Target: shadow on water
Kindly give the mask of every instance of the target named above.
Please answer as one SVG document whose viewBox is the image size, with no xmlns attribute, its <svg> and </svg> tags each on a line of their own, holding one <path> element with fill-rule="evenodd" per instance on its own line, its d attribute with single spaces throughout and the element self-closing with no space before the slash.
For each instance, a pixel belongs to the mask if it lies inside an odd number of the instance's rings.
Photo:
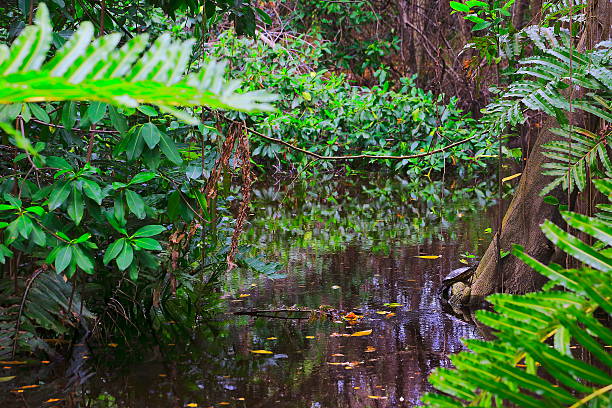
<svg viewBox="0 0 612 408">
<path fill-rule="evenodd" d="M 450 365 L 448 355 L 464 349 L 459 339 L 479 337 L 475 327 L 443 313 L 435 294 L 442 278 L 472 254 L 481 254 L 490 237 L 491 217 L 486 215 L 486 199 L 486 191 L 461 190 L 445 192 L 444 208 L 439 208 L 442 201 L 425 190 L 414 191 L 408 183 L 397 180 L 377 188 L 341 181 L 324 186 L 297 186 L 288 197 L 271 186 L 258 189 L 252 226 L 245 237 L 269 258 L 281 262 L 285 277 L 273 280 L 254 276 L 237 270 L 227 280 L 221 302 L 222 312 L 212 320 L 202 321 L 196 329 L 178 340 L 159 334 L 156 345 L 147 340 L 130 347 L 113 345 L 75 351 L 76 358 L 65 364 L 51 364 L 11 369 L 10 375 L 23 376 L 24 382 L 48 384 L 19 394 L 7 392 L 6 406 L 148 407 L 407 407 L 418 404 L 422 394 L 431 390 L 426 378 L 434 367 Z M 323 310 L 329 318 L 284 319 L 236 315 L 236 311 L 284 309 L 294 307 Z M 351 325 L 341 317 L 351 312 L 361 316 Z M 417 258 L 424 255 L 441 257 L 434 259 Z"/>
</svg>

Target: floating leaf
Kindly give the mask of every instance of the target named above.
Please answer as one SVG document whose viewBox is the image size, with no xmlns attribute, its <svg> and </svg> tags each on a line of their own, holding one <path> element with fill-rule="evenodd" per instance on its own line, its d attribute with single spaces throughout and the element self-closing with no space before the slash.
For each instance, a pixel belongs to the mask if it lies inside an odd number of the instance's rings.
<svg viewBox="0 0 612 408">
<path fill-rule="evenodd" d="M 392 313 L 388 313 L 385 317 L 386 318 L 390 318 L 396 315 L 396 313 L 390 312 Z"/>
<path fill-rule="evenodd" d="M 367 330 L 361 331 L 360 331 L 352 333 L 350 336 L 353 337 L 366 336 L 372 334 L 372 329 Z"/>
<path fill-rule="evenodd" d="M 386 399 L 388 398 L 384 396 L 380 396 L 368 395 L 368 398 L 373 399 Z"/>
<path fill-rule="evenodd" d="M 365 350 L 366 354 L 367 353 L 375 352 L 376 350 L 376 348 L 372 346 L 367 346 Z"/>
<path fill-rule="evenodd" d="M 273 352 L 266 350 L 250 350 L 251 353 L 258 354 L 267 354 L 265 355 L 273 354 Z"/>
<path fill-rule="evenodd" d="M 389 307 L 396 308 L 394 307 L 399 307 L 403 306 L 403 304 L 395 303 L 385 303 L 384 306 Z"/>
<path fill-rule="evenodd" d="M 12 380 L 17 377 L 15 376 L 8 376 L 4 377 L 0 377 L 0 382 L 7 382 Z"/>
<path fill-rule="evenodd" d="M 306 339 L 315 339 L 315 336 L 305 336 Z"/>
<path fill-rule="evenodd" d="M 265 340 L 277 340 L 277 337 L 269 337 Z"/>
<path fill-rule="evenodd" d="M 413 256 L 416 258 L 425 259 L 429 259 L 431 260 L 441 258 L 441 255 L 421 255 L 417 256 Z"/>
<path fill-rule="evenodd" d="M 239 298 L 243 298 L 251 296 L 250 294 L 244 293 L 242 294 L 241 295 L 240 293 Z"/>
</svg>

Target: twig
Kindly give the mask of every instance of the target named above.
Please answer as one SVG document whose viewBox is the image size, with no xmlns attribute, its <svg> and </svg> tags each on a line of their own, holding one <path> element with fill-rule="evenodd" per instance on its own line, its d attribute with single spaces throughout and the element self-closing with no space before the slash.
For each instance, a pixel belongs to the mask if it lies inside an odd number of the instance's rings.
<svg viewBox="0 0 612 408">
<path fill-rule="evenodd" d="M 33 282 L 37 279 L 40 274 L 46 271 L 46 264 L 36 270 L 28 282 L 24 291 L 20 305 L 19 311 L 16 322 L 15 328 L 15 332 L 13 341 L 12 354 L 12 359 L 16 358 L 15 357 L 17 344 L 22 314 L 24 309 L 25 303 Z"/>
<path fill-rule="evenodd" d="M 419 158 L 423 157 L 427 157 L 437 153 L 443 152 L 451 148 L 465 143 L 475 138 L 477 135 L 473 135 L 467 138 L 441 148 L 428 152 L 418 154 L 397 156 L 364 154 L 340 156 L 323 156 L 313 152 L 300 148 L 282 140 L 265 135 L 250 128 L 246 128 L 247 131 L 252 133 L 255 135 L 275 143 L 283 145 L 292 149 L 314 157 L 320 160 L 342 160 L 365 159 L 400 160 Z"/>
</svg>

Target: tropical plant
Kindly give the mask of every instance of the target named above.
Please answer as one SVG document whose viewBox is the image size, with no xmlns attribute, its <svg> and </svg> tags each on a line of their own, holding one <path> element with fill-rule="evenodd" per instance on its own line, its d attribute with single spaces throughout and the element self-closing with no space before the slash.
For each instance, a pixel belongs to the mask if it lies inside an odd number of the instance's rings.
<svg viewBox="0 0 612 408">
<path fill-rule="evenodd" d="M 219 176 L 207 178 L 212 172 L 231 171 L 226 161 L 216 165 L 219 155 L 214 143 L 194 153 L 187 139 L 203 107 L 247 110 L 270 109 L 270 95 L 264 92 L 239 92 L 237 82 L 224 79 L 224 65 L 211 61 L 198 72 L 185 73 L 196 64 L 190 57 L 191 41 L 177 42 L 162 34 L 148 49 L 147 36 L 136 36 L 117 49 L 121 36 L 115 33 L 93 39 L 93 25 L 85 21 L 66 43 L 56 43 L 45 4 L 40 3 L 36 15 L 36 25 L 26 27 L 11 46 L 0 46 L 0 97 L 3 135 L 0 220 L 3 239 L 0 245 L 0 263 L 4 264 L 0 286 L 3 315 L 0 325 L 1 353 L 41 349 L 51 351 L 40 339 L 86 326 L 85 320 L 96 314 L 96 324 L 109 315 L 109 302 L 123 303 L 120 315 L 133 322 L 146 315 L 164 316 L 169 309 L 161 303 L 176 296 L 194 306 L 202 296 L 210 295 L 210 285 L 232 261 L 270 273 L 271 267 L 262 261 L 246 263 L 250 258 L 236 247 L 243 220 L 233 223 L 226 195 L 213 199 Z M 238 128 L 233 135 L 242 141 L 238 150 L 245 191 L 249 192 L 248 146 Z M 177 106 L 193 107 L 189 112 L 177 110 Z M 231 155 L 234 145 L 228 142 L 226 154 Z M 47 62 L 47 55 L 53 47 L 58 48 Z M 179 125 L 174 116 L 192 125 Z M 161 115 L 154 106 L 173 115 Z M 161 264 L 175 271 L 168 274 Z M 18 130 L 7 123 L 14 120 Z M 248 208 L 248 198 L 241 207 Z"/>
<path fill-rule="evenodd" d="M 523 407 L 560 406 L 578 406 L 603 407 L 609 405 L 612 380 L 608 370 L 612 367 L 612 360 L 606 348 L 612 340 L 612 332 L 604 323 L 612 313 L 610 275 L 612 271 L 612 225 L 609 221 L 568 211 L 562 211 L 563 218 L 568 224 L 591 238 L 595 243 L 590 245 L 548 221 L 540 227 L 544 233 L 558 248 L 582 263 L 583 267 L 566 269 L 555 264 L 545 265 L 525 253 L 522 248 L 515 246 L 512 253 L 550 280 L 542 291 L 523 295 L 497 294 L 487 297 L 496 312 L 484 310 L 476 312 L 477 319 L 494 331 L 496 339 L 491 341 L 466 340 L 465 344 L 472 350 L 450 357 L 457 370 L 438 368 L 429 379 L 436 388 L 446 394 L 427 394 L 423 400 L 431 406 L 440 407 L 478 406 L 485 407 L 518 406 Z M 605 179 L 595 182 L 601 192 L 611 198 L 612 179 Z"/>
</svg>

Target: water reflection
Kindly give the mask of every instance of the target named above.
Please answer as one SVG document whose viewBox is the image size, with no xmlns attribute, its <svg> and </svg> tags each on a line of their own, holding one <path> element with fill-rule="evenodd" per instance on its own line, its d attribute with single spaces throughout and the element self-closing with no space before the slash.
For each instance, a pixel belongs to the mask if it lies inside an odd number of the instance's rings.
<svg viewBox="0 0 612 408">
<path fill-rule="evenodd" d="M 39 370 L 28 367 L 12 370 L 11 375 L 23 376 L 24 382 L 48 384 L 19 395 L 6 391 L 5 406 L 146 407 L 340 407 L 407 407 L 418 404 L 422 393 L 432 390 L 425 379 L 434 367 L 449 365 L 448 355 L 464 349 L 459 339 L 479 337 L 474 327 L 443 313 L 436 298 L 436 289 L 449 270 L 459 267 L 460 254 L 468 252 L 478 253 L 489 236 L 483 231 L 490 226 L 488 219 L 474 211 L 473 202 L 456 204 L 443 223 L 439 218 L 425 216 L 427 206 L 418 215 L 419 224 L 405 222 L 407 211 L 403 203 L 393 206 L 392 196 L 386 203 L 367 201 L 357 210 L 346 209 L 330 217 L 338 221 L 329 223 L 330 214 L 324 204 L 312 205 L 312 199 L 294 201 L 293 214 L 311 214 L 295 222 L 292 212 L 284 213 L 280 205 L 268 202 L 260 196 L 259 210 L 248 236 L 270 257 L 284 263 L 286 278 L 273 280 L 237 274 L 227 284 L 231 294 L 222 299 L 226 311 L 212 320 L 204 320 L 192 334 L 170 340 L 162 335 L 132 342 L 131 346 L 107 346 L 77 351 L 74 361 L 52 364 Z M 235 311 L 285 308 L 295 306 L 332 311 L 329 319 L 280 319 L 234 315 Z M 340 317 L 351 311 L 363 316 L 356 325 L 350 326 Z M 439 259 L 419 259 L 417 255 L 440 255 Z M 372 330 L 370 335 L 349 336 L 355 332 Z M 256 354 L 253 350 L 266 350 L 272 354 Z M 336 188 L 336 197 L 343 192 Z"/>
</svg>

